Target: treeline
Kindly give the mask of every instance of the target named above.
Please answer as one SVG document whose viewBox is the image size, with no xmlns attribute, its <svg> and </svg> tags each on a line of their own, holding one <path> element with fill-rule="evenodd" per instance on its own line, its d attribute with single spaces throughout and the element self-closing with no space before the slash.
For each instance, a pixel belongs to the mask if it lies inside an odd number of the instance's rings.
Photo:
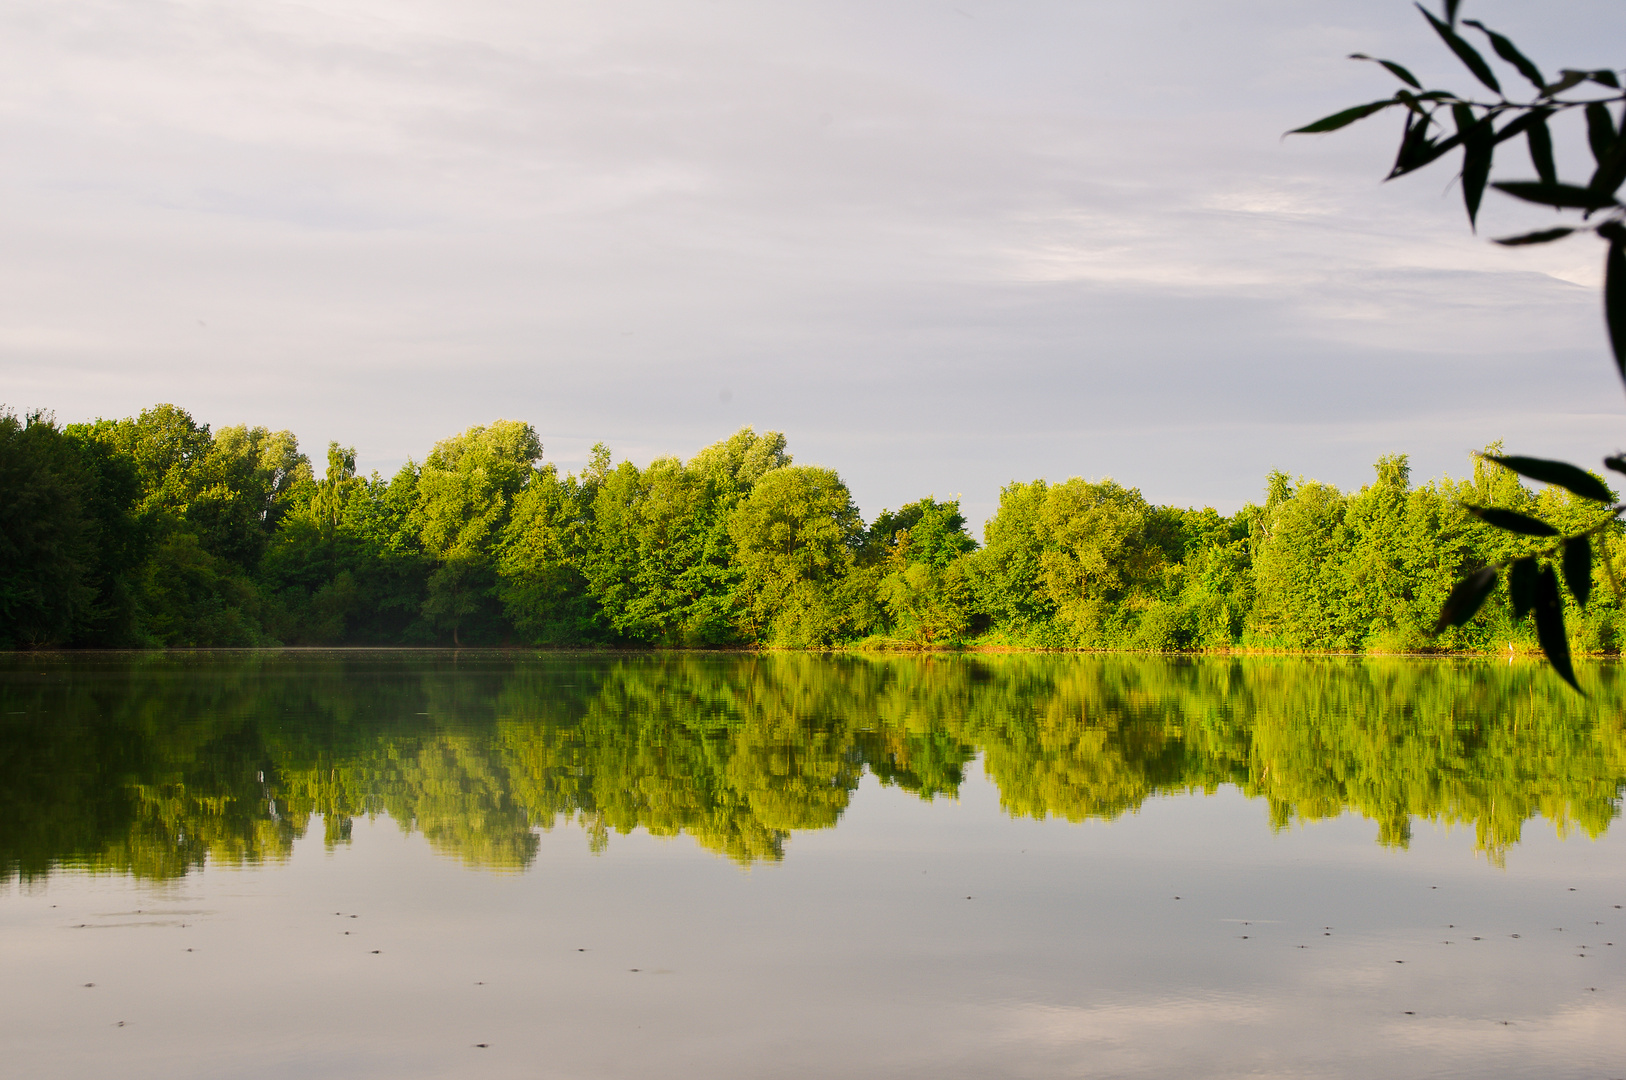
<svg viewBox="0 0 1626 1080">
<path fill-rule="evenodd" d="M 967 533 L 958 502 L 926 497 L 865 523 L 833 469 L 794 464 L 783 435 L 745 429 L 686 460 L 660 457 L 642 469 L 597 445 L 585 470 L 560 475 L 529 425 L 501 420 L 446 439 L 390 477 L 356 475 L 354 450 L 331 444 L 320 480 L 292 434 L 243 425 L 212 430 L 170 404 L 129 419 L 59 426 L 49 416 L 0 414 L 0 647 L 166 647 L 293 645 L 991 646 L 1160 650 L 1251 648 L 1309 650 L 1534 649 L 1534 636 L 1498 597 L 1469 626 L 1429 636 L 1443 600 L 1463 573 L 1536 547 L 1536 542 L 1483 526 L 1462 503 L 1517 508 L 1574 533 L 1606 512 L 1555 487 L 1532 492 L 1509 471 L 1476 457 L 1470 478 L 1412 485 L 1404 455 L 1380 459 L 1373 482 L 1353 493 L 1273 472 L 1263 502 L 1232 514 L 1159 506 L 1114 481 L 1014 482 L 1005 488 L 980 544 Z M 1612 582 L 1623 541 L 1619 526 L 1600 537 L 1593 602 L 1569 621 L 1576 651 L 1616 652 L 1625 624 Z"/>
<path fill-rule="evenodd" d="M 1157 796 L 1234 788 L 1257 800 L 1273 828 L 1357 812 L 1375 823 L 1378 842 L 1405 847 L 1416 819 L 1473 828 L 1478 848 L 1499 863 L 1538 814 L 1559 831 L 1601 836 L 1615 821 L 1626 771 L 1626 729 L 1619 714 L 1596 710 L 1533 664 L 1475 660 L 1423 664 L 1391 659 L 1010 655 L 643 654 L 526 656 L 484 651 L 427 663 L 417 653 L 254 653 L 233 656 L 154 653 L 128 658 L 79 653 L 0 660 L 0 880 L 38 877 L 64 865 L 169 879 L 206 864 L 281 860 L 320 814 L 327 843 L 344 844 L 356 817 L 384 814 L 443 853 L 480 867 L 526 867 L 537 855 L 539 830 L 575 821 L 595 851 L 630 831 L 685 837 L 742 863 L 781 859 L 795 832 L 836 826 L 866 773 L 922 799 L 957 795 L 977 757 L 1012 817 L 1114 818 Z M 1592 701 L 1619 698 L 1622 669 L 1600 664 L 1581 670 Z"/>
</svg>

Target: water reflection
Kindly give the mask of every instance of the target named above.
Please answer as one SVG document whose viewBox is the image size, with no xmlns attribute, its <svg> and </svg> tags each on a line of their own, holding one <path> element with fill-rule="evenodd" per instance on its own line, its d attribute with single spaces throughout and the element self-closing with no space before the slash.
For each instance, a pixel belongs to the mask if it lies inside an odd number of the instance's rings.
<svg viewBox="0 0 1626 1080">
<path fill-rule="evenodd" d="M 8 656 L 0 669 L 0 874 L 29 879 L 63 866 L 165 879 L 212 861 L 234 864 L 283 859 L 319 814 L 330 846 L 346 843 L 353 818 L 382 814 L 423 834 L 436 849 L 480 868 L 523 869 L 536 857 L 537 830 L 575 821 L 599 851 L 616 831 L 682 835 L 742 863 L 782 859 L 791 832 L 835 827 L 864 772 L 925 799 L 954 795 L 978 754 L 1011 816 L 1115 817 L 1162 793 L 1210 792 L 1226 784 L 1267 802 L 1273 827 L 1355 811 L 1377 822 L 1380 843 L 1405 847 L 1413 819 L 1473 826 L 1479 849 L 1499 862 L 1533 815 L 1596 837 L 1616 815 L 1626 770 L 1626 734 L 1619 709 L 1619 668 L 1591 667 L 1586 701 L 1557 686 L 1540 668 L 1463 662 L 1013 655 L 929 657 L 674 654 L 613 656 L 386 653 L 250 653 L 177 656 Z"/>
</svg>

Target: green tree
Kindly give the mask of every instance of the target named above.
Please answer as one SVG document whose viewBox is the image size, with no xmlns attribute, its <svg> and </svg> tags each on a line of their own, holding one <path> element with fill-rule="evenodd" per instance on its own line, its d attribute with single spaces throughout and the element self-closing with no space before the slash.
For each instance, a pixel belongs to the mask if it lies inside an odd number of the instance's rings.
<svg viewBox="0 0 1626 1080">
<path fill-rule="evenodd" d="M 1137 490 L 1125 488 L 1110 479 L 1095 483 L 1076 478 L 1047 488 L 1038 521 L 1047 542 L 1038 562 L 1043 586 L 1055 606 L 1056 621 L 1067 629 L 1071 641 L 1091 648 L 1122 643 L 1122 623 L 1152 605 L 1158 594 L 1175 540 L 1168 528 L 1168 522 L 1148 504 Z"/>
<path fill-rule="evenodd" d="M 425 551 L 440 559 L 455 554 L 488 559 L 494 550 L 513 503 L 533 476 L 533 466 L 544 451 L 531 425 L 500 419 L 489 426 L 477 425 L 454 437 L 437 442 L 417 473 L 415 523 Z"/>
<path fill-rule="evenodd" d="M 327 453 L 327 469 L 320 484 L 312 484 L 307 503 L 309 516 L 330 536 L 337 532 L 346 515 L 347 506 L 365 489 L 366 481 L 356 475 L 356 451 L 354 447 L 343 447 L 336 441 L 330 441 Z"/>
<path fill-rule="evenodd" d="M 839 589 L 852 568 L 864 538 L 863 525 L 849 491 L 834 471 L 822 467 L 785 465 L 762 474 L 729 517 L 728 526 L 741 575 L 741 623 L 749 638 L 790 646 L 827 645 L 842 633 L 847 618 Z"/>
<path fill-rule="evenodd" d="M 417 504 L 417 472 L 409 465 L 392 482 L 355 475 L 354 450 L 334 443 L 329 446 L 327 472 L 321 482 L 307 481 L 290 492 L 289 505 L 261 564 L 261 578 L 270 594 L 265 619 L 271 635 L 284 642 L 321 645 L 347 643 L 395 644 L 433 640 L 433 632 L 422 612 L 433 562 L 424 555 L 411 517 Z"/>
<path fill-rule="evenodd" d="M 96 525 L 84 506 L 89 485 L 77 448 L 45 413 L 33 412 L 20 421 L 12 412 L 0 412 L 0 557 L 0 648 L 64 643 L 90 610 L 97 592 L 88 579 Z"/>
<path fill-rule="evenodd" d="M 462 632 L 472 627 L 481 639 L 492 640 L 501 634 L 496 578 L 500 544 L 515 502 L 535 476 L 534 464 L 542 455 L 542 446 L 531 425 L 500 419 L 488 426 L 478 425 L 436 444 L 410 483 L 416 500 L 410 517 L 424 552 L 438 564 L 429 577 L 422 612 L 432 625 L 451 634 L 454 644 L 461 644 Z"/>
<path fill-rule="evenodd" d="M 894 512 L 883 510 L 869 529 L 868 547 L 885 546 L 884 571 L 876 590 L 897 635 L 923 646 L 959 640 L 972 625 L 974 595 L 965 557 L 977 547 L 975 542 L 966 532 L 958 501 L 940 502 L 929 496 Z"/>
<path fill-rule="evenodd" d="M 791 464 L 782 433 L 758 434 L 749 428 L 704 449 L 687 463 L 671 457 L 657 459 L 643 470 L 626 461 L 610 471 L 607 460 L 593 491 L 591 517 L 578 566 L 614 633 L 635 641 L 679 645 L 716 645 L 752 639 L 750 630 L 741 629 L 743 569 L 736 558 L 736 540 L 728 523 L 762 478 Z"/>
<path fill-rule="evenodd" d="M 260 625 L 261 597 L 255 579 L 263 555 L 302 485 L 310 483 L 310 470 L 291 433 L 244 426 L 222 428 L 217 434 L 174 405 L 150 407 L 134 418 L 75 426 L 69 434 L 82 445 L 85 461 L 94 461 L 95 491 L 107 547 L 98 567 L 98 629 L 87 628 L 87 637 L 111 644 L 226 645 L 259 644 L 264 638 Z"/>
<path fill-rule="evenodd" d="M 142 568 L 141 587 L 144 630 L 161 644 L 174 647 L 248 647 L 268 644 L 260 628 L 261 596 L 254 583 L 242 570 L 205 547 L 197 533 L 177 528 L 162 535 Z"/>
<path fill-rule="evenodd" d="M 703 579 L 696 571 L 704 563 L 709 527 L 716 517 L 715 490 L 675 457 L 654 459 L 643 471 L 627 461 L 607 477 L 594 502 L 596 548 L 591 562 L 593 587 L 617 631 L 636 640 L 683 644 L 697 612 L 693 609 L 708 596 Z"/>
<path fill-rule="evenodd" d="M 995 627 L 1019 641 L 1043 645 L 1061 643 L 1052 631 L 1056 605 L 1043 587 L 1041 562 L 1046 543 L 1039 515 L 1049 487 L 1044 480 L 1028 483 L 1014 482 L 1002 488 L 996 514 L 984 524 L 984 547 L 971 562 L 970 568 L 977 606 L 989 615 Z"/>
<path fill-rule="evenodd" d="M 899 533 L 907 533 L 911 561 L 924 562 L 940 568 L 948 565 L 960 556 L 976 550 L 978 545 L 965 529 L 966 522 L 957 500 L 940 502 L 933 497 L 928 497 L 906 505 L 897 511 L 883 510 L 868 529 L 867 543 L 871 549 L 884 554 L 900 541 Z"/>
<path fill-rule="evenodd" d="M 1347 500 L 1335 487 L 1314 481 L 1292 483 L 1284 474 L 1272 473 L 1266 505 L 1258 519 L 1253 560 L 1257 597 L 1250 619 L 1250 632 L 1256 640 L 1291 649 L 1352 648 L 1340 578 L 1350 542 L 1344 524 Z"/>
<path fill-rule="evenodd" d="M 1211 508 L 1184 512 L 1180 527 L 1184 541 L 1180 564 L 1172 582 L 1173 602 L 1181 611 L 1160 649 L 1181 644 L 1181 631 L 1187 647 L 1214 649 L 1231 647 L 1241 639 L 1246 618 L 1254 605 L 1256 592 L 1251 537 L 1261 508 L 1250 505 L 1232 517 L 1223 517 Z M 1142 624 L 1154 617 L 1150 610 Z"/>
<path fill-rule="evenodd" d="M 522 637 L 536 644 L 573 644 L 603 640 L 611 632 L 598 601 L 592 596 L 584 569 L 594 523 L 594 507 L 598 490 L 608 470 L 609 450 L 601 445 L 594 449 L 594 464 L 579 477 L 568 473 L 562 480 L 552 463 L 544 465 L 516 500 L 500 546 L 498 595 L 508 618 Z"/>
<path fill-rule="evenodd" d="M 287 508 L 292 493 L 301 481 L 310 479 L 310 469 L 291 432 L 241 426 L 223 428 L 217 434 L 174 405 L 161 404 L 145 410 L 132 420 L 100 421 L 75 430 L 78 435 L 103 441 L 134 464 L 142 496 L 138 511 L 162 534 L 181 528 L 195 534 L 204 550 L 245 572 L 253 570 Z"/>
<path fill-rule="evenodd" d="M 103 647 L 131 647 L 147 643 L 140 622 L 139 574 L 151 550 L 151 530 L 136 509 L 142 497 L 135 465 L 107 443 L 90 436 L 85 425 L 73 425 L 64 430 L 78 450 L 86 482 L 80 501 L 94 529 L 85 570 L 85 583 L 93 587 L 95 598 L 72 635 L 72 645 Z"/>
</svg>

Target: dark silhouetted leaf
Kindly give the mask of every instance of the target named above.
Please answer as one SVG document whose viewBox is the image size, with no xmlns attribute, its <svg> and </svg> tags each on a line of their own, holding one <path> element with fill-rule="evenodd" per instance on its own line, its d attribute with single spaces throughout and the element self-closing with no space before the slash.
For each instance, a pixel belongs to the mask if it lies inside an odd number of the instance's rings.
<svg viewBox="0 0 1626 1080">
<path fill-rule="evenodd" d="M 1388 60 L 1375 58 L 1361 53 L 1350 54 L 1351 59 L 1373 62 L 1379 64 L 1389 71 L 1406 84 L 1417 89 L 1422 89 L 1421 84 L 1411 72 L 1400 64 Z"/>
<path fill-rule="evenodd" d="M 1446 20 L 1448 25 L 1454 28 L 1457 20 L 1457 11 L 1460 5 L 1460 0 L 1444 0 L 1443 9 L 1446 16 Z"/>
<path fill-rule="evenodd" d="M 1437 634 L 1448 626 L 1461 626 L 1466 624 L 1478 611 L 1497 584 L 1498 572 L 1494 565 L 1477 571 L 1460 581 L 1453 589 L 1442 608 L 1433 632 Z"/>
<path fill-rule="evenodd" d="M 1558 674 L 1575 689 L 1579 691 L 1571 663 L 1564 623 L 1562 601 L 1555 572 L 1550 565 L 1541 568 L 1536 578 L 1534 612 L 1538 640 L 1549 662 Z"/>
<path fill-rule="evenodd" d="M 1477 214 L 1492 165 L 1494 141 L 1490 118 L 1476 119 L 1470 107 L 1460 104 L 1454 106 L 1452 111 L 1464 149 L 1461 182 L 1465 207 L 1470 220 L 1471 229 L 1476 230 Z"/>
<path fill-rule="evenodd" d="M 1576 231 L 1573 227 L 1559 227 L 1550 229 L 1541 230 L 1516 236 L 1494 239 L 1495 243 L 1506 246 L 1517 246 L 1547 243 L 1561 239 L 1570 235 Z"/>
<path fill-rule="evenodd" d="M 1551 97 L 1574 87 L 1587 79 L 1589 73 L 1568 69 L 1562 69 L 1558 80 L 1542 89 L 1542 96 Z"/>
<path fill-rule="evenodd" d="M 1606 161 L 1615 141 L 1616 133 L 1612 118 L 1606 106 L 1600 103 L 1595 102 L 1588 105 L 1585 110 L 1587 124 L 1589 145 L 1596 162 L 1601 166 Z"/>
<path fill-rule="evenodd" d="M 1536 572 L 1537 567 L 1534 559 L 1526 557 L 1514 561 L 1509 568 L 1508 581 L 1509 595 L 1515 621 L 1522 620 L 1530 611 L 1534 605 Z"/>
<path fill-rule="evenodd" d="M 1600 197 L 1614 195 L 1626 178 L 1626 139 L 1616 138 L 1603 157 L 1588 184 L 1588 188 Z"/>
<path fill-rule="evenodd" d="M 1589 599 L 1592 583 L 1592 554 L 1589 538 L 1584 535 L 1566 539 L 1564 543 L 1562 565 L 1564 580 L 1579 605 L 1584 608 Z"/>
<path fill-rule="evenodd" d="M 1366 117 L 1400 103 L 1393 98 L 1350 108 L 1323 118 L 1298 129 L 1291 130 L 1288 134 L 1307 133 L 1323 133 L 1337 130 Z"/>
<path fill-rule="evenodd" d="M 1606 467 L 1617 472 L 1626 473 L 1626 455 L 1617 454 L 1604 458 L 1603 462 Z"/>
<path fill-rule="evenodd" d="M 1558 531 L 1546 523 L 1518 512 L 1499 508 L 1464 505 L 1465 509 L 1492 526 L 1523 535 L 1542 537 L 1559 535 Z"/>
<path fill-rule="evenodd" d="M 1606 321 L 1617 368 L 1626 380 L 1626 237 L 1618 232 L 1610 240 L 1606 261 L 1604 291 Z"/>
<path fill-rule="evenodd" d="M 1414 116 L 1408 116 L 1407 127 L 1402 139 L 1394 167 L 1385 179 L 1393 179 L 1426 166 L 1462 143 L 1462 135 L 1453 135 L 1436 143 L 1427 136 L 1431 123 L 1428 117 Z"/>
<path fill-rule="evenodd" d="M 1446 23 L 1442 22 L 1418 4 L 1418 8 L 1448 46 L 1474 75 L 1486 86 L 1497 94 L 1501 94 L 1501 88 L 1492 71 L 1481 55 Z"/>
<path fill-rule="evenodd" d="M 1554 207 L 1593 210 L 1616 204 L 1612 195 L 1566 184 L 1541 181 L 1494 182 L 1491 186 L 1525 201 Z"/>
<path fill-rule="evenodd" d="M 1521 113 L 1512 121 L 1496 132 L 1493 142 L 1500 144 L 1526 132 L 1534 123 L 1545 118 L 1545 110 L 1530 110 Z"/>
<path fill-rule="evenodd" d="M 1532 113 L 1534 117 L 1526 133 L 1532 163 L 1541 181 L 1547 184 L 1557 184 L 1556 171 L 1550 132 L 1546 124 L 1546 112 Z"/>
<path fill-rule="evenodd" d="M 1465 25 L 1472 26 L 1484 33 L 1490 41 L 1494 50 L 1502 59 L 1510 64 L 1539 90 L 1544 87 L 1545 81 L 1537 67 L 1517 49 L 1509 39 L 1502 35 L 1490 30 L 1477 20 L 1465 20 Z"/>
<path fill-rule="evenodd" d="M 1471 231 L 1477 232 L 1477 214 L 1492 165 L 1492 149 L 1488 140 L 1471 140 L 1465 148 L 1461 181 L 1463 192 L 1465 208 L 1470 220 Z"/>
<path fill-rule="evenodd" d="M 1600 85 L 1615 89 L 1620 89 L 1620 83 L 1614 71 L 1607 69 L 1600 69 L 1588 73 L 1587 78 Z"/>
<path fill-rule="evenodd" d="M 1521 475 L 1540 482 L 1556 485 L 1582 497 L 1605 503 L 1612 503 L 1615 497 L 1601 480 L 1580 468 L 1564 462 L 1520 456 L 1503 456 L 1486 454 L 1486 459 L 1497 463 Z"/>
</svg>

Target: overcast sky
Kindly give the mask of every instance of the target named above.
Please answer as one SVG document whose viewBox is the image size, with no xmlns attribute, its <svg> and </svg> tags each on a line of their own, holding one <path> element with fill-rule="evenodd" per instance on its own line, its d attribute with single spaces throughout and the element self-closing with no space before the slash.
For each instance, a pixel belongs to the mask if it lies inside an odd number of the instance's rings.
<svg viewBox="0 0 1626 1080">
<path fill-rule="evenodd" d="M 76 421 L 173 401 L 214 426 L 244 422 L 294 430 L 320 469 L 328 439 L 357 445 L 361 466 L 386 472 L 464 427 L 502 417 L 530 421 L 561 469 L 579 468 L 595 441 L 634 461 L 692 452 L 746 424 L 785 431 L 797 460 L 839 469 L 867 516 L 926 494 L 962 497 L 979 521 L 1011 479 L 1112 476 L 1157 502 L 1233 509 L 1260 496 L 1271 467 L 1356 488 L 1381 453 L 1410 452 L 1416 479 L 1465 471 L 1467 451 L 1498 437 L 1520 452 L 1595 459 L 1626 444 L 1626 398 L 1609 362 L 1597 295 L 1602 253 L 1594 242 L 1509 251 L 1470 236 L 1448 165 L 1382 186 L 1400 118 L 1388 115 L 1333 136 L 1281 138 L 1283 130 L 1394 89 L 1380 68 L 1342 59 L 1357 49 L 1402 60 L 1433 84 L 1471 85 L 1413 8 L 1399 0 L 1072 0 L 1068 3 L 370 0 L 186 2 L 14 0 L 0 7 L 0 401 Z M 1626 3 L 1466 3 L 1463 12 L 1508 32 L 1545 68 L 1626 64 Z M 1482 216 L 1482 238 L 1539 220 L 1493 193 Z M 1531 172 L 1516 150 L 1503 175 Z"/>
</svg>

